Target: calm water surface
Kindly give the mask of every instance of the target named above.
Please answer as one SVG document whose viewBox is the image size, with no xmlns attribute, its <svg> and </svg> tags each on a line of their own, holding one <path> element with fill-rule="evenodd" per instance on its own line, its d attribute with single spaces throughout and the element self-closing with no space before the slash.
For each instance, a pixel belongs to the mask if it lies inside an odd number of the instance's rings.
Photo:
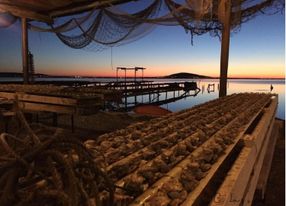
<svg viewBox="0 0 286 206">
<path fill-rule="evenodd" d="M 257 80 L 249 79 L 242 79 L 236 80 L 232 79 L 228 80 L 227 93 L 228 94 L 247 92 L 258 92 L 269 93 L 269 92 L 278 94 L 278 108 L 276 116 L 281 119 L 285 119 L 285 80 L 265 80 L 261 79 Z M 168 104 L 161 105 L 161 107 L 168 109 L 173 112 L 182 110 L 183 109 L 189 108 L 195 105 L 200 104 L 213 99 L 218 98 L 219 80 L 215 79 L 196 79 L 197 84 L 201 91 L 195 96 L 190 96 Z M 145 79 L 143 80 L 148 80 L 156 82 L 180 82 L 191 81 L 184 79 Z M 115 81 L 115 79 L 95 78 L 82 78 L 76 80 L 83 80 L 101 82 Z M 163 99 L 167 97 L 172 97 L 173 92 L 169 92 L 160 95 L 159 98 Z M 146 102 L 146 99 L 150 97 L 145 95 L 146 96 L 137 97 L 137 102 Z M 16 80 L 16 78 L 0 78 L 0 81 L 7 81 Z M 53 80 L 75 80 L 70 78 L 53 78 Z M 214 86 L 208 90 L 208 84 L 214 84 Z M 181 91 L 182 92 L 176 93 L 176 96 L 181 95 L 185 92 Z M 46 80 L 52 81 L 49 79 L 42 78 L 38 80 Z M 274 90 L 270 91 L 271 84 Z M 130 98 L 129 101 L 133 101 Z M 22 79 L 18 79 L 19 81 Z M 192 92 L 189 93 L 192 94 Z"/>
<path fill-rule="evenodd" d="M 228 80 L 227 93 L 228 94 L 247 92 L 258 92 L 269 93 L 269 92 L 278 94 L 278 108 L 276 116 L 281 119 L 285 119 L 285 80 L 245 80 L 239 79 L 241 80 Z M 172 111 L 177 111 L 188 108 L 193 106 L 219 97 L 218 96 L 219 80 L 197 80 L 198 87 L 201 89 L 201 92 L 196 95 L 198 96 L 193 97 L 191 96 L 181 100 L 171 103 L 166 104 L 161 106 Z M 207 90 L 208 84 L 214 84 L 214 90 L 210 91 Z M 270 91 L 271 84 L 274 90 Z"/>
</svg>

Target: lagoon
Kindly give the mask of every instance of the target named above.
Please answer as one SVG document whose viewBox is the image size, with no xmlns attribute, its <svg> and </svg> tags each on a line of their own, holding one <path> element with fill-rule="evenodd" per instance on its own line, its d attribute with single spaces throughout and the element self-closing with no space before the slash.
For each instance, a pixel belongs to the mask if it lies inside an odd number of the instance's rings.
<svg viewBox="0 0 286 206">
<path fill-rule="evenodd" d="M 260 80 L 254 79 L 229 79 L 227 87 L 227 94 L 247 92 L 269 93 L 269 92 L 278 94 L 278 109 L 276 115 L 276 117 L 280 118 L 285 120 L 285 80 L 264 80 L 258 79 Z M 202 90 L 194 97 L 190 96 L 172 103 L 167 104 L 161 106 L 174 112 L 184 109 L 189 108 L 195 105 L 200 104 L 213 99 L 218 98 L 219 80 L 215 79 L 203 79 L 201 80 L 196 80 L 198 87 Z M 207 88 L 209 84 L 214 84 L 214 91 L 208 91 Z M 270 91 L 271 84 L 274 90 Z"/>
<path fill-rule="evenodd" d="M 278 107 L 276 117 L 280 118 L 285 120 L 285 79 L 229 79 L 227 87 L 227 94 L 239 93 L 246 92 L 273 93 L 278 94 Z M 201 91 L 195 96 L 189 96 L 174 102 L 162 105 L 160 106 L 174 112 L 193 107 L 194 106 L 216 98 L 218 98 L 219 84 L 219 79 L 171 79 L 149 78 L 144 78 L 144 80 L 152 81 L 157 82 L 178 82 L 193 81 L 197 82 L 197 86 Z M 112 78 L 39 78 L 35 80 L 50 81 L 51 83 L 56 80 L 68 81 L 69 80 L 82 80 L 98 82 L 103 82 L 116 81 Z M 0 82 L 21 81 L 21 78 L 6 78 L 0 77 Z M 148 97 L 146 96 L 137 97 L 139 103 L 141 100 L 142 102 Z M 166 93 L 159 96 L 159 98 L 166 98 Z M 180 91 L 178 95 L 182 95 L 185 91 Z M 167 92 L 167 95 L 173 95 L 173 92 Z M 213 85 L 208 89 L 208 85 Z M 272 84 L 273 90 L 270 90 Z"/>
</svg>

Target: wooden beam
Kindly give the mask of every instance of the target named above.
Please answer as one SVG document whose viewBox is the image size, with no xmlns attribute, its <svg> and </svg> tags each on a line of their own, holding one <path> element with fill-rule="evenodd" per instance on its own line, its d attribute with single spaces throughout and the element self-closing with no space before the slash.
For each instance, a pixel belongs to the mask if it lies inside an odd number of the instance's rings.
<svg viewBox="0 0 286 206">
<path fill-rule="evenodd" d="M 275 99 L 267 110 L 263 110 L 266 112 L 262 117 L 252 133 L 241 138 L 245 145 L 229 171 L 228 172 L 224 180 L 212 201 L 209 205 L 212 206 L 236 206 L 252 204 L 251 203 L 257 181 L 257 177 L 260 173 L 261 166 L 262 160 L 265 156 L 265 151 L 268 145 L 269 137 L 271 133 L 275 118 L 275 113 L 277 106 L 277 99 Z M 249 202 L 245 201 L 249 199 Z"/>
<path fill-rule="evenodd" d="M 36 103 L 26 102 L 19 102 L 19 106 L 22 110 L 27 111 L 35 111 L 39 112 L 40 111 L 53 112 L 63 114 L 71 114 L 76 113 L 76 107 L 68 106 L 55 105 L 47 104 Z"/>
<path fill-rule="evenodd" d="M 220 82 L 219 97 L 221 97 L 226 96 L 227 92 L 227 79 L 228 67 L 229 53 L 230 33 L 231 12 L 231 1 L 226 0 L 222 0 L 224 5 L 224 13 L 223 15 L 224 17 L 222 22 L 223 26 L 222 34 L 221 49 L 220 69 Z"/>
<path fill-rule="evenodd" d="M 28 34 L 27 23 L 27 19 L 25 18 L 21 18 L 22 32 L 22 58 L 23 76 L 23 82 L 24 84 L 28 84 L 29 82 L 29 78 L 28 61 Z"/>
<path fill-rule="evenodd" d="M 52 104 L 62 105 L 69 106 L 73 106 L 77 105 L 77 102 L 78 100 L 72 98 L 58 97 L 49 96 L 41 95 L 29 94 L 18 92 L 19 93 L 9 92 L 4 92 L 0 91 L 0 97 L 11 100 L 14 100 L 16 95 L 19 101 L 35 102 L 39 103 Z"/>
<path fill-rule="evenodd" d="M 65 16 L 72 15 L 80 13 L 94 9 L 96 9 L 108 7 L 112 5 L 121 4 L 132 1 L 138 1 L 136 0 L 102 0 L 100 1 L 93 1 L 92 3 L 88 3 L 84 4 L 82 1 L 80 4 L 72 4 L 68 6 L 57 9 L 53 11 L 51 11 L 49 16 L 53 18 Z"/>
<path fill-rule="evenodd" d="M 9 5 L 6 4 L 1 2 L 0 5 L 0 12 L 10 12 L 11 14 L 15 16 L 24 18 L 34 20 L 50 23 L 54 22 L 53 21 L 48 15 L 44 15 L 34 11 L 21 7 Z"/>
<path fill-rule="evenodd" d="M 271 168 L 273 158 L 274 154 L 275 148 L 276 143 L 279 136 L 279 131 L 282 125 L 283 128 L 282 122 L 275 120 L 274 125 L 274 127 L 271 136 L 271 140 L 267 149 L 261 170 L 258 181 L 255 194 L 256 198 L 257 198 L 260 200 L 264 200 L 265 196 L 266 186 L 267 188 L 267 183 Z"/>
</svg>

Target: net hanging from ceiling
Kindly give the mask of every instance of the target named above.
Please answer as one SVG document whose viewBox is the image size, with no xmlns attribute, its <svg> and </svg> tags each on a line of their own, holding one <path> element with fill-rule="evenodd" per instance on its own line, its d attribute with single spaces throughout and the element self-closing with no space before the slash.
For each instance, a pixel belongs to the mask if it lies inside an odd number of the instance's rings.
<svg viewBox="0 0 286 206">
<path fill-rule="evenodd" d="M 86 48 L 90 50 L 98 51 L 107 47 L 111 47 L 125 44 L 138 39 L 149 33 L 156 25 L 175 26 L 181 26 L 193 36 L 208 33 L 212 36 L 220 36 L 222 28 L 222 23 L 226 17 L 225 14 L 225 6 L 228 0 L 184 0 L 179 1 L 173 0 L 154 0 L 144 8 L 134 13 L 124 11 L 118 6 L 113 6 L 106 8 L 91 11 L 79 17 L 62 18 L 58 18 L 53 25 L 44 26 L 34 22 L 29 22 L 29 28 L 34 31 L 45 32 L 54 32 L 61 41 L 68 46 L 77 49 Z M 241 24 L 251 19 L 260 14 L 275 14 L 273 13 L 284 11 L 284 0 L 231 0 L 231 28 L 232 32 L 239 30 Z"/>
<path fill-rule="evenodd" d="M 0 28 L 7 28 L 9 27 L 17 21 L 17 17 L 14 16 L 7 12 L 6 12 L 1 13 L 0 11 Z"/>
</svg>

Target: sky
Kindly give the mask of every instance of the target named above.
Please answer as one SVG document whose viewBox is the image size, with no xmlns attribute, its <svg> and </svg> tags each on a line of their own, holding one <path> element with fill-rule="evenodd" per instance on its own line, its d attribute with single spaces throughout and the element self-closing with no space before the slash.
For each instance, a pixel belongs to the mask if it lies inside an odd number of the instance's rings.
<svg viewBox="0 0 286 206">
<path fill-rule="evenodd" d="M 144 73 L 145 76 L 163 76 L 179 72 L 186 72 L 215 77 L 219 77 L 220 51 L 220 40 L 207 34 L 200 36 L 195 36 L 193 40 L 194 44 L 191 46 L 191 38 L 182 27 L 176 26 L 177 27 L 158 26 L 153 32 L 141 39 L 126 45 L 106 49 L 100 52 L 94 52 L 83 49 L 73 49 L 65 45 L 53 33 L 44 33 L 29 31 L 29 47 L 34 56 L 34 61 L 36 73 L 59 75 L 100 76 L 115 76 L 116 72 L 116 67 L 143 67 L 147 68 Z M 237 33 L 231 35 L 228 77 L 233 77 L 280 78 L 284 78 L 285 72 L 285 18 L 284 14 L 278 14 L 270 16 L 261 15 L 242 25 L 241 30 Z M 21 47 L 21 28 L 19 22 L 6 29 L 0 29 L 0 72 L 22 72 Z M 133 76 L 133 72 L 128 72 L 126 75 Z"/>
</svg>

